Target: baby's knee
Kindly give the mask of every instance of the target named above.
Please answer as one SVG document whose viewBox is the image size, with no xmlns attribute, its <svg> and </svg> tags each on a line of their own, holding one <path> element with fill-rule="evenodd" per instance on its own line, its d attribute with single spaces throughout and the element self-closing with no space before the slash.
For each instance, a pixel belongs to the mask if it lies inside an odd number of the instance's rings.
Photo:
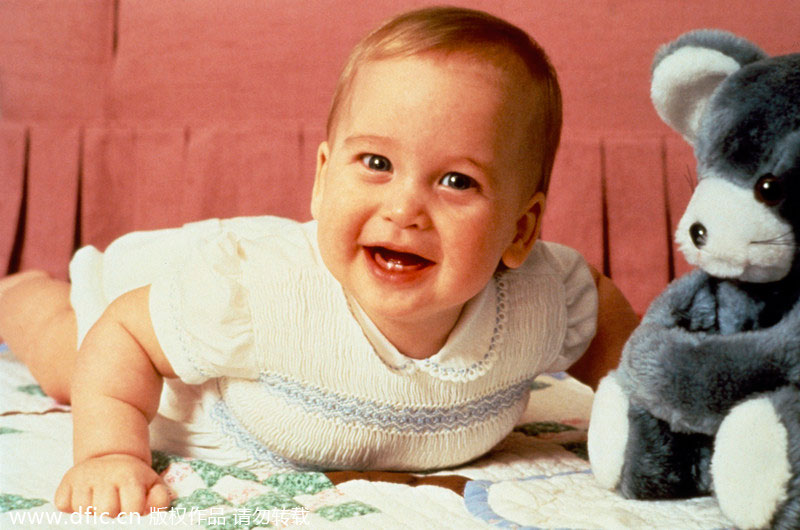
<svg viewBox="0 0 800 530">
<path fill-rule="evenodd" d="M 11 350 L 28 368 L 47 394 L 63 402 L 68 402 L 70 382 L 76 351 L 77 328 L 74 313 L 69 302 L 70 286 L 66 281 L 55 279 L 43 271 L 30 271 L 0 279 L 0 342 L 6 342 Z"/>
<path fill-rule="evenodd" d="M 30 270 L 9 275 L 0 279 L 0 299 L 4 298 L 5 295 L 13 290 L 24 288 L 24 286 L 35 280 L 38 281 L 50 279 L 50 275 L 46 271 L 40 270 Z"/>
<path fill-rule="evenodd" d="M 16 319 L 20 314 L 28 318 L 27 313 L 31 311 L 36 312 L 50 305 L 45 300 L 50 297 L 45 293 L 52 288 L 51 282 L 55 282 L 46 271 L 33 270 L 10 275 L 0 279 L 0 330 L 6 325 L 10 319 Z"/>
<path fill-rule="evenodd" d="M 47 272 L 38 270 L 14 274 L 0 280 L 0 340 L 5 340 L 11 347 L 13 342 L 25 346 L 39 335 L 42 326 L 50 322 L 54 316 L 70 310 L 69 301 L 69 284 L 65 281 L 54 279 Z"/>
</svg>

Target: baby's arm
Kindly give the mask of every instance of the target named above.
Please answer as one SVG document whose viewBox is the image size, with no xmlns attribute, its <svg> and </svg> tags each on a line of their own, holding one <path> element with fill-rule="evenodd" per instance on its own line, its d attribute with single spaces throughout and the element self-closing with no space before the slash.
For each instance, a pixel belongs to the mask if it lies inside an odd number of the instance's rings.
<svg viewBox="0 0 800 530">
<path fill-rule="evenodd" d="M 595 336 L 584 354 L 573 366 L 568 369 L 569 374 L 595 389 L 601 378 L 618 366 L 624 344 L 640 321 L 628 301 L 611 280 L 590 267 L 598 290 L 598 305 L 597 328 Z"/>
<path fill-rule="evenodd" d="M 149 287 L 144 287 L 125 294 L 113 302 L 87 336 L 79 352 L 71 388 L 74 431 L 74 465 L 65 475 L 56 493 L 55 502 L 59 509 L 65 511 L 86 510 L 90 505 L 98 515 L 106 512 L 112 517 L 121 512 L 144 512 L 149 508 L 166 507 L 170 502 L 168 490 L 151 466 L 148 424 L 157 412 L 163 377 L 174 377 L 174 373 L 158 343 L 150 318 L 148 305 Z"/>
</svg>

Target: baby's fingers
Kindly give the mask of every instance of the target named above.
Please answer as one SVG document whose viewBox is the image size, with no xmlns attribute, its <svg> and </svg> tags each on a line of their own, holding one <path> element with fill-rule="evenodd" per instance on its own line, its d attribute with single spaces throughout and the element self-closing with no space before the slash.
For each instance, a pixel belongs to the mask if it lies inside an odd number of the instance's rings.
<svg viewBox="0 0 800 530">
<path fill-rule="evenodd" d="M 85 484 L 73 484 L 71 488 L 71 498 L 68 507 L 65 511 L 72 512 L 79 512 L 86 513 L 93 504 L 92 500 L 93 494 L 92 487 Z"/>
<path fill-rule="evenodd" d="M 58 510 L 65 512 L 71 512 L 72 486 L 64 480 L 62 480 L 57 489 L 54 498 L 54 503 Z"/>
<path fill-rule="evenodd" d="M 144 514 L 146 514 L 147 508 L 145 504 L 146 498 L 146 489 L 144 485 L 137 482 L 132 482 L 119 488 L 120 512 L 130 513 L 134 512 Z"/>
<path fill-rule="evenodd" d="M 80 510 L 84 512 L 90 507 L 93 514 L 115 517 L 120 513 L 120 495 L 115 485 L 107 483 L 94 484 L 91 490 L 91 496 L 89 506 L 79 506 Z"/>
<path fill-rule="evenodd" d="M 157 509 L 169 507 L 172 497 L 169 488 L 160 480 L 152 485 L 147 495 L 146 504 L 146 508 L 151 509 Z"/>
</svg>

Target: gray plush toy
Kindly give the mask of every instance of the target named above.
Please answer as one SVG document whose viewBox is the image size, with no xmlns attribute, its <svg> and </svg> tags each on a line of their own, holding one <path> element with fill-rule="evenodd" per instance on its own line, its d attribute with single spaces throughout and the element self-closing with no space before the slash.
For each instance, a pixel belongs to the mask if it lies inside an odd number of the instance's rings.
<svg viewBox="0 0 800 530">
<path fill-rule="evenodd" d="M 662 119 L 694 146 L 699 181 L 675 236 L 688 261 L 699 268 L 669 285 L 653 303 L 625 347 L 619 368 L 602 381 L 595 398 L 589 433 L 589 456 L 596 479 L 603 485 L 635 499 L 663 499 L 715 494 L 723 513 L 741 528 L 800 528 L 800 259 L 800 53 L 771 58 L 753 44 L 725 32 L 704 30 L 687 33 L 659 50 L 654 60 L 651 97 Z"/>
</svg>

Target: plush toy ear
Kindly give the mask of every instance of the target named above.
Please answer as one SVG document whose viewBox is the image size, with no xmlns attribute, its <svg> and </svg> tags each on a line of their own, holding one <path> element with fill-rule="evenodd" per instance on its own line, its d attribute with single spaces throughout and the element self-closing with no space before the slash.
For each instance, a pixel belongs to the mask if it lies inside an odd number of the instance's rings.
<svg viewBox="0 0 800 530">
<path fill-rule="evenodd" d="M 651 91 L 651 99 L 662 120 L 684 136 L 689 143 L 694 144 L 701 117 L 708 101 L 716 88 L 723 80 L 746 64 L 767 57 L 765 53 L 748 41 L 726 32 L 711 30 L 698 30 L 683 35 L 671 43 L 664 46 L 657 52 L 653 65 Z"/>
</svg>

